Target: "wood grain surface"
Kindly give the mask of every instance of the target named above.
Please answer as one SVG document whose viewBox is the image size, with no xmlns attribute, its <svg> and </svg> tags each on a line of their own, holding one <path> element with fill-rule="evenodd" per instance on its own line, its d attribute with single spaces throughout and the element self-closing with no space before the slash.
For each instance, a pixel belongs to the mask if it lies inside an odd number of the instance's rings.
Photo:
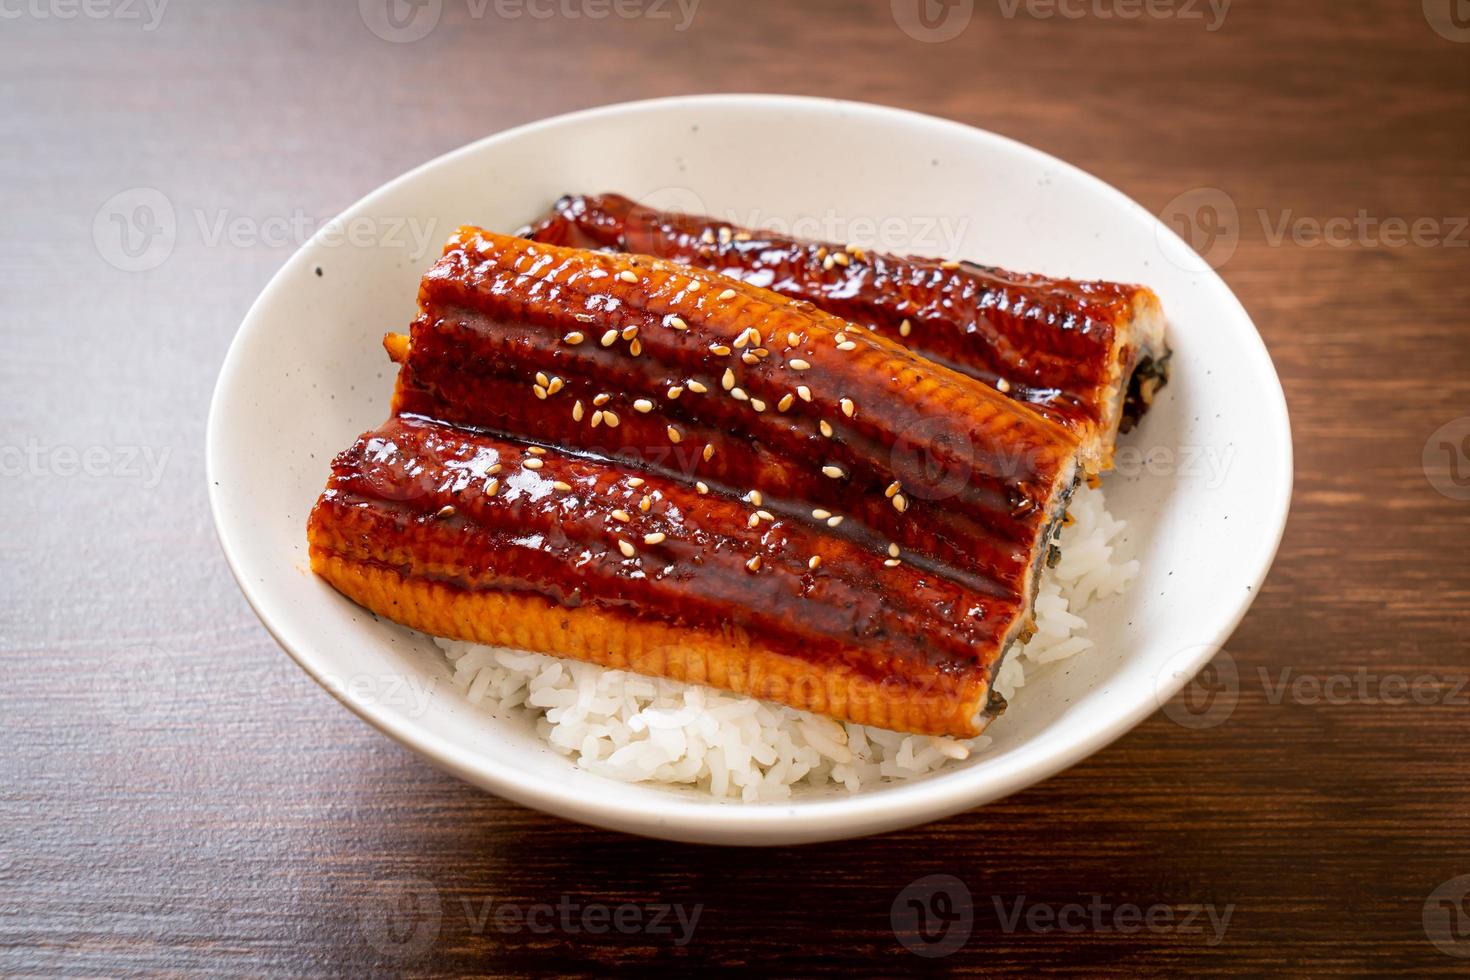
<svg viewBox="0 0 1470 980">
<path fill-rule="evenodd" d="M 375 1 L 15 0 L 0 5 L 0 250 L 4 343 L 0 358 L 0 656 L 0 974 L 595 975 L 749 967 L 766 974 L 894 974 L 915 970 L 1138 975 L 1463 973 L 1470 965 L 1470 766 L 1470 501 L 1470 230 L 1470 12 L 1463 0 L 1134 3 L 1130 0 L 934 0 L 921 20 L 917 0 L 632 2 L 432 0 L 396 23 L 438 12 L 439 22 L 419 40 L 382 40 Z M 1292 413 L 1297 463 L 1294 507 L 1275 571 L 1228 647 L 1239 678 L 1237 704 L 1226 722 L 1199 728 L 1160 713 L 1090 760 L 1020 795 L 930 826 L 857 842 L 762 853 L 671 845 L 589 830 L 503 802 L 444 775 L 344 712 L 281 654 L 240 596 L 215 543 L 204 494 L 203 435 L 207 403 L 225 350 L 251 300 L 306 233 L 385 179 L 479 136 L 569 109 L 668 94 L 754 90 L 837 96 L 911 107 L 1003 133 L 1080 164 L 1195 235 L 1255 318 L 1279 369 Z M 128 220 L 149 224 L 138 189 L 156 190 L 179 218 L 169 254 L 124 250 Z M 942 873 L 952 906 L 924 892 L 939 941 L 901 943 L 890 913 Z M 1419 680 L 1420 698 L 1399 695 L 1396 679 Z"/>
</svg>

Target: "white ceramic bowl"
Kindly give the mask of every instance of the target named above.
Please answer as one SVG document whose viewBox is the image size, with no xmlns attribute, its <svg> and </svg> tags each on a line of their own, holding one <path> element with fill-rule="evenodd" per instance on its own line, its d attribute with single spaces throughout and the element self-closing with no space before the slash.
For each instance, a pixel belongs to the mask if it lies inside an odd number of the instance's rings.
<svg viewBox="0 0 1470 980">
<path fill-rule="evenodd" d="M 290 259 L 256 301 L 230 348 L 214 395 L 207 434 L 209 493 L 219 537 L 239 585 L 271 633 L 301 666 L 361 717 L 455 775 L 520 803 L 589 824 L 675 840 L 738 844 L 782 844 L 844 838 L 914 825 L 985 803 L 1039 781 L 1095 752 L 1154 711 L 1212 657 L 1246 611 L 1274 556 L 1288 509 L 1292 471 L 1288 417 L 1273 366 L 1246 312 L 1219 277 L 1148 211 L 1086 173 L 1009 139 L 944 120 L 865 104 L 773 96 L 715 96 L 620 105 L 563 116 L 484 139 L 406 174 L 361 200 Z M 740 804 L 652 786 L 621 784 L 584 772 L 537 741 L 528 723 L 496 719 L 465 701 L 429 641 L 366 613 L 310 575 L 303 527 L 335 453 L 386 417 L 393 373 L 378 342 L 387 329 L 402 329 L 414 316 L 417 280 L 456 225 L 467 222 L 510 232 L 564 193 L 618 191 L 660 205 L 820 236 L 1059 275 L 1146 283 L 1160 294 L 1171 323 L 1174 377 L 1128 445 L 1178 454 L 1106 480 L 1110 510 L 1129 521 L 1142 575 L 1128 594 L 1095 608 L 1089 617 L 1096 648 L 1083 656 L 1036 671 L 991 733 L 990 749 L 930 778 L 864 790 L 811 792 L 781 804 Z"/>
</svg>

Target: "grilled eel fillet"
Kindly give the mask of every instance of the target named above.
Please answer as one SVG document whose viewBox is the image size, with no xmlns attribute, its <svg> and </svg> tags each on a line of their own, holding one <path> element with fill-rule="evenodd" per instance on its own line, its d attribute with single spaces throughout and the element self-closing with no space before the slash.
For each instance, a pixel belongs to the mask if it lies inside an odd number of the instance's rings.
<svg viewBox="0 0 1470 980">
<path fill-rule="evenodd" d="M 599 455 L 705 485 L 886 551 L 894 543 L 911 559 L 987 595 L 1029 592 L 1045 529 L 1077 478 L 1075 435 L 989 388 L 809 305 L 706 272 L 646 258 L 559 248 L 465 227 L 421 282 L 420 305 L 395 390 L 393 410 L 530 438 Z"/>
<path fill-rule="evenodd" d="M 972 736 L 983 728 L 990 683 L 1008 625 L 1023 612 L 1018 596 L 990 599 L 978 610 L 964 588 L 802 523 L 779 518 L 749 526 L 749 507 L 736 499 L 602 460 L 539 447 L 411 416 L 400 416 L 364 436 L 334 460 L 332 477 L 308 521 L 312 569 L 348 597 L 378 614 L 431 634 L 564 656 L 615 668 L 711 685 L 863 724 L 920 733 Z"/>
<path fill-rule="evenodd" d="M 983 727 L 990 680 L 1007 648 L 1030 629 L 1037 570 L 1079 472 L 1075 434 L 987 387 L 809 305 L 713 274 L 647 258 L 556 248 L 465 227 L 425 277 L 410 338 L 390 335 L 386 345 L 401 367 L 393 407 L 406 425 L 415 415 L 562 449 L 587 466 L 681 492 L 680 513 L 703 500 L 711 507 L 702 533 L 758 542 L 767 550 L 740 550 L 735 568 L 775 590 L 751 594 L 700 578 L 686 595 L 640 593 L 644 578 L 684 580 L 712 559 L 701 551 L 682 563 L 647 564 L 631 538 L 638 566 L 619 576 L 603 569 L 612 552 L 585 547 L 557 552 L 543 530 L 524 535 L 550 557 L 533 572 L 505 577 L 460 575 L 494 560 L 487 538 L 466 532 L 432 553 L 415 538 L 396 551 L 392 536 L 358 532 L 360 569 L 330 565 L 322 536 L 343 518 L 329 488 L 312 520 L 316 568 L 348 596 L 393 619 L 438 634 L 525 647 L 748 692 L 841 718 L 911 731 L 972 735 Z M 901 661 L 906 647 L 949 651 L 924 669 L 935 696 L 865 705 L 850 693 L 856 669 L 871 681 L 919 676 Z M 617 608 L 624 652 L 602 649 L 611 619 L 577 615 L 535 635 L 492 612 L 537 608 L 521 592 L 559 609 Z M 552 493 L 517 512 L 518 521 L 539 505 L 564 522 L 568 506 L 589 513 L 608 534 L 644 513 L 599 497 L 564 505 Z M 848 555 L 878 575 L 840 598 L 812 585 L 843 574 Z M 686 635 L 702 657 L 733 656 L 723 668 L 690 666 L 674 653 L 646 654 Z M 439 561 L 460 592 L 417 581 L 414 562 Z M 805 682 L 754 687 L 734 668 L 743 658 L 773 676 Z M 908 605 L 920 594 L 943 597 L 916 629 Z M 733 640 L 712 641 L 707 623 L 751 624 Z M 686 613 L 707 593 L 714 610 L 705 621 Z M 435 475 L 435 468 L 413 455 L 404 472 Z M 463 513 L 453 494 L 429 499 L 436 515 L 447 502 Z M 352 476 L 353 459 L 344 456 L 333 481 Z M 768 618 L 784 607 L 789 613 L 785 634 Z M 777 569 L 807 570 L 799 583 Z M 381 506 L 356 500 L 352 514 Z M 586 579 L 588 594 L 567 590 Z"/>
<path fill-rule="evenodd" d="M 1169 352 L 1164 335 L 1164 318 L 1157 296 L 1145 287 L 1104 282 L 1084 282 L 1018 274 L 980 265 L 883 254 L 838 244 L 810 242 L 697 216 L 652 210 L 617 194 L 562 197 L 549 215 L 521 232 L 543 243 L 641 253 L 707 269 L 812 303 L 829 312 L 865 326 L 1033 406 L 1078 432 L 1089 473 L 1110 468 L 1117 435 L 1131 427 L 1166 380 Z"/>
</svg>

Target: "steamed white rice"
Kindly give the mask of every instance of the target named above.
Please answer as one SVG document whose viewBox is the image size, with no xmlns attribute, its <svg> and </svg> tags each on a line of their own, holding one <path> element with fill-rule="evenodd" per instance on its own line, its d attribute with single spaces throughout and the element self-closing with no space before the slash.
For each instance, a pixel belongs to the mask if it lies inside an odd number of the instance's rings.
<svg viewBox="0 0 1470 980">
<path fill-rule="evenodd" d="M 548 656 L 437 638 L 454 669 L 454 682 L 472 702 L 498 714 L 532 712 L 538 734 L 555 750 L 574 759 L 581 768 L 621 781 L 688 785 L 721 798 L 736 797 L 748 802 L 789 799 L 794 788 L 835 784 L 854 792 L 866 785 L 924 775 L 987 747 L 989 737 L 962 740 L 907 734 L 851 724 L 703 686 L 658 679 Z M 1081 487 L 1068 508 L 1074 522 L 1061 532 L 1062 560 L 1042 578 L 1036 606 L 1037 632 L 1030 642 L 1007 658 L 996 679 L 996 689 L 1008 699 L 1024 684 L 1028 671 L 1081 654 L 1094 646 L 1081 613 L 1093 602 L 1123 592 L 1136 576 L 1139 564 L 1121 552 L 1126 524 L 1107 513 L 1102 490 Z"/>
</svg>

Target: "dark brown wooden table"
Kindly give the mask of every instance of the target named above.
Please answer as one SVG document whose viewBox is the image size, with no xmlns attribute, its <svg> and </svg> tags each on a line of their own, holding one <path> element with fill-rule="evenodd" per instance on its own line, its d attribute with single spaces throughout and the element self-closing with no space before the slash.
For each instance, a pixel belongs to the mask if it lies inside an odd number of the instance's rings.
<svg viewBox="0 0 1470 980">
<path fill-rule="evenodd" d="M 1470 963 L 1470 806 L 1470 486 L 1470 8 L 1445 2 L 1158 4 L 1113 0 L 937 0 L 921 19 L 917 0 L 746 2 L 633 2 L 615 9 L 597 0 L 435 0 L 386 21 L 380 3 L 13 0 L 0 4 L 0 206 L 4 344 L 0 356 L 0 633 L 0 974 L 602 974 L 742 965 L 778 975 L 896 973 L 916 968 L 1130 974 L 1466 972 Z M 767 852 L 676 846 L 584 829 L 501 801 L 445 776 L 344 712 L 279 652 L 239 595 L 215 544 L 204 493 L 203 424 L 218 365 L 248 304 L 301 238 L 364 192 L 421 161 L 493 131 L 578 107 L 667 94 L 747 90 L 819 94 L 902 105 L 999 131 L 1083 165 L 1163 215 L 1186 215 L 1261 328 L 1287 389 L 1298 453 L 1294 509 L 1273 575 L 1228 648 L 1239 670 L 1239 703 L 1227 723 L 1197 729 L 1158 715 L 1088 762 L 1013 798 L 931 826 L 858 842 Z M 899 943 L 889 914 L 912 881 L 939 873 L 960 879 L 971 915 L 938 931 L 951 955 L 924 960 Z M 178 219 L 168 254 L 123 246 L 158 217 L 138 210 L 140 187 L 160 193 Z M 672 915 L 654 928 L 658 905 L 701 910 L 691 933 Z M 1212 241 L 1202 199 L 1236 214 Z"/>
</svg>

